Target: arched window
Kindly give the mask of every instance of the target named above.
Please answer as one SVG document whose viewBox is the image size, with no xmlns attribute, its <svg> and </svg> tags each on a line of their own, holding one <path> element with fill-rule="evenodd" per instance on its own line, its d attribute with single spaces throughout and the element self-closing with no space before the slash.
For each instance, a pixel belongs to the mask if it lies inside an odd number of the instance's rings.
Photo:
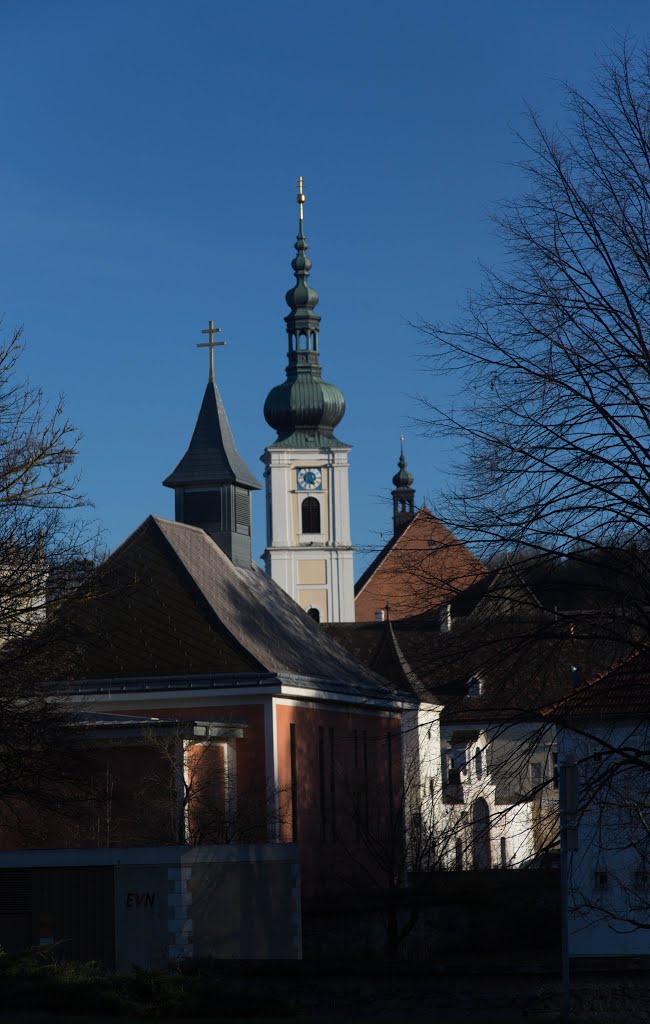
<svg viewBox="0 0 650 1024">
<path fill-rule="evenodd" d="M 321 528 L 320 503 L 315 497 L 308 497 L 303 500 L 301 507 L 302 534 L 320 534 Z"/>
<path fill-rule="evenodd" d="M 316 622 L 320 622 L 320 612 L 316 607 L 312 607 L 307 610 L 307 614 Z"/>
<path fill-rule="evenodd" d="M 463 844 L 461 839 L 457 838 L 455 842 L 455 870 L 459 871 L 463 869 Z"/>
<path fill-rule="evenodd" d="M 481 749 L 477 747 L 475 751 L 474 759 L 475 769 L 475 773 L 476 777 L 480 779 L 482 777 L 483 771 L 482 753 Z"/>
<path fill-rule="evenodd" d="M 474 802 L 472 810 L 472 826 L 473 866 L 474 870 L 489 869 L 491 866 L 490 814 L 488 804 L 482 797 Z"/>
</svg>

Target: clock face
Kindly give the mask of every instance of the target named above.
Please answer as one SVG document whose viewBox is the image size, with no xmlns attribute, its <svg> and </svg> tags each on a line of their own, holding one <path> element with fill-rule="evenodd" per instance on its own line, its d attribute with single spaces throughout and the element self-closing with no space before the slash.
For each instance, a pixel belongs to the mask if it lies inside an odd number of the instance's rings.
<svg viewBox="0 0 650 1024">
<path fill-rule="evenodd" d="M 322 474 L 320 469 L 316 467 L 310 468 L 299 468 L 297 474 L 298 488 L 301 490 L 319 490 L 322 486 Z"/>
</svg>

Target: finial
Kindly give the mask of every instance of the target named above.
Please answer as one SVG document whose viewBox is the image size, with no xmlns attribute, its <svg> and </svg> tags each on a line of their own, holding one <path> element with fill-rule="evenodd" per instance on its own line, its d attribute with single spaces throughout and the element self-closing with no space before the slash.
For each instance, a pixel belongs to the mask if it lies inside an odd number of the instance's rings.
<svg viewBox="0 0 650 1024">
<path fill-rule="evenodd" d="M 300 175 L 297 181 L 297 185 L 298 193 L 297 192 L 296 200 L 299 205 L 299 218 L 300 224 L 302 227 L 303 217 L 303 204 L 305 203 L 306 199 L 305 195 L 303 191 L 303 177 Z"/>
<path fill-rule="evenodd" d="M 199 343 L 195 346 L 199 348 L 207 347 L 209 350 L 209 382 L 214 384 L 214 350 L 216 347 L 225 346 L 227 342 L 223 341 L 215 342 L 213 339 L 215 334 L 221 333 L 222 328 L 215 328 L 213 320 L 209 320 L 208 328 L 200 332 L 209 336 L 208 342 L 204 343 Z"/>
<path fill-rule="evenodd" d="M 406 469 L 407 464 L 404 453 L 404 437 L 403 432 L 400 432 L 400 455 L 398 461 L 398 472 L 393 478 L 393 483 L 396 488 L 410 488 L 413 482 L 414 478 Z"/>
</svg>

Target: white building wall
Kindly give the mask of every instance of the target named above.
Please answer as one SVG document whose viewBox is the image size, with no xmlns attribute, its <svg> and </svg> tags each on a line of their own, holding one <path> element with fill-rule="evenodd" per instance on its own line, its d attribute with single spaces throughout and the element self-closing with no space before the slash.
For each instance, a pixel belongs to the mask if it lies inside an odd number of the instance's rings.
<svg viewBox="0 0 650 1024">
<path fill-rule="evenodd" d="M 350 529 L 348 459 L 350 448 L 305 450 L 301 449 L 271 449 L 266 450 L 263 456 L 267 494 L 267 547 L 264 554 L 266 572 L 305 610 L 317 608 L 322 622 L 354 621 L 354 568 Z M 301 501 L 311 495 L 321 504 L 321 533 L 304 535 L 301 530 Z M 322 485 L 318 490 L 302 491 L 298 489 L 297 470 L 303 467 L 318 467 L 322 474 Z M 313 572 L 309 572 L 308 562 L 312 563 Z"/>
<path fill-rule="evenodd" d="M 644 813 L 650 806 L 650 771 L 644 767 L 637 768 L 630 762 L 629 755 L 649 749 L 650 727 L 639 723 L 581 723 L 579 734 L 563 729 L 558 737 L 558 760 L 562 765 L 575 756 L 580 781 L 577 838 L 577 850 L 569 855 L 569 951 L 571 956 L 591 956 L 650 955 L 650 836 Z M 621 757 L 619 751 L 627 751 L 628 757 Z"/>
</svg>

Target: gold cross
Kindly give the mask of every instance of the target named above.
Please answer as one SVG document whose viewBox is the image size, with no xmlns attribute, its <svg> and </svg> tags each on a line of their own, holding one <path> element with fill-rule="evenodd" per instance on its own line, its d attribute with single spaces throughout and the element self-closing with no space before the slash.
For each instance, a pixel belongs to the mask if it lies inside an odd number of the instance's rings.
<svg viewBox="0 0 650 1024">
<path fill-rule="evenodd" d="M 213 320 L 209 320 L 208 328 L 200 332 L 209 336 L 209 341 L 205 343 L 199 343 L 195 346 L 200 348 L 207 347 L 209 351 L 210 366 L 209 367 L 209 382 L 214 382 L 214 348 L 227 345 L 225 341 L 214 342 L 213 338 L 215 334 L 221 333 L 221 328 L 215 328 Z"/>
<path fill-rule="evenodd" d="M 303 205 L 306 198 L 303 191 L 303 177 L 299 176 L 297 183 L 298 193 L 296 198 L 299 205 L 299 217 L 301 224 L 303 220 Z"/>
</svg>

